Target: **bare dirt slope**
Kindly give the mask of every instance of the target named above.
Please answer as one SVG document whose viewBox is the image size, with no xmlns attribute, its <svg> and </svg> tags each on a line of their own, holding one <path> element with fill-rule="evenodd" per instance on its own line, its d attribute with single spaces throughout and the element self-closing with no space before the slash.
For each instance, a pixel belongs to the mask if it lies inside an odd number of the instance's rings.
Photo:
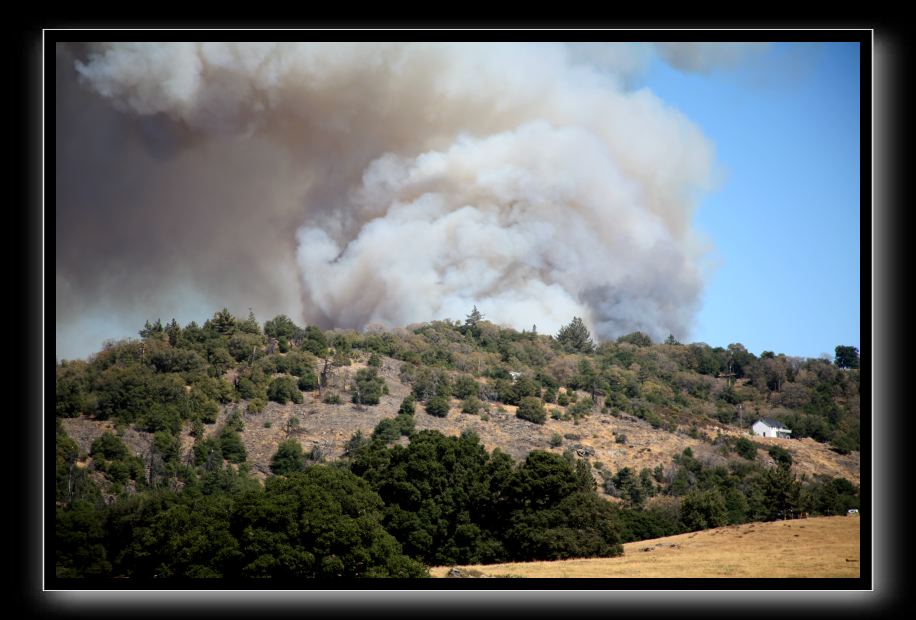
<svg viewBox="0 0 916 620">
<path fill-rule="evenodd" d="M 744 578 L 823 578 L 844 577 L 855 578 L 860 576 L 860 518 L 840 516 L 738 525 L 625 544 L 623 557 L 456 567 L 435 567 L 430 570 L 432 577 L 465 576 L 471 577 L 500 576 L 557 578 L 714 578 L 721 577 Z"/>
<path fill-rule="evenodd" d="M 690 447 L 696 457 L 708 463 L 726 462 L 720 447 L 710 443 L 719 434 L 747 436 L 742 430 L 716 427 L 700 428 L 700 437 L 691 437 L 686 431 L 674 433 L 652 428 L 647 422 L 625 414 L 618 417 L 596 411 L 580 421 L 547 419 L 546 424 L 540 425 L 516 418 L 514 407 L 488 403 L 483 416 L 460 413 L 460 402 L 453 399 L 451 411 L 445 419 L 428 415 L 418 404 L 415 419 L 416 430 L 433 429 L 448 435 L 457 435 L 467 430 L 476 432 L 488 450 L 499 448 L 519 461 L 535 448 L 560 453 L 571 447 L 594 464 L 600 463 L 611 473 L 628 466 L 638 471 L 643 468 L 670 467 L 672 456 Z M 268 476 L 270 460 L 280 442 L 292 437 L 301 443 L 306 453 L 317 447 L 322 459 L 332 460 L 344 455 L 346 441 L 358 430 L 368 437 L 381 419 L 395 416 L 402 400 L 411 389 L 398 379 L 401 361 L 385 358 L 380 372 L 390 391 L 377 406 L 363 407 L 350 404 L 347 389 L 350 378 L 363 363 L 338 370 L 331 389 L 341 392 L 343 405 L 323 404 L 316 393 L 305 393 L 305 403 L 281 405 L 271 402 L 258 414 L 242 414 L 245 427 L 242 435 L 252 473 L 260 478 Z M 859 453 L 840 455 L 811 439 L 787 440 L 752 437 L 763 446 L 774 442 L 792 452 L 796 474 L 841 476 L 859 484 Z M 93 440 L 115 426 L 110 422 L 98 422 L 83 417 L 63 420 L 64 428 L 87 454 Z M 147 456 L 150 444 L 149 434 L 126 428 L 123 437 L 128 446 L 141 456 Z M 245 411 L 245 402 L 224 407 L 216 423 L 208 426 L 206 434 L 217 432 L 233 410 Z M 185 430 L 182 448 L 187 454 L 194 442 Z M 558 446 L 549 445 L 554 434 L 559 434 L 563 442 Z M 758 450 L 758 458 L 766 462 L 771 460 L 765 450 Z M 625 443 L 617 443 L 620 435 L 627 437 Z M 295 418 L 297 425 L 288 424 Z"/>
</svg>

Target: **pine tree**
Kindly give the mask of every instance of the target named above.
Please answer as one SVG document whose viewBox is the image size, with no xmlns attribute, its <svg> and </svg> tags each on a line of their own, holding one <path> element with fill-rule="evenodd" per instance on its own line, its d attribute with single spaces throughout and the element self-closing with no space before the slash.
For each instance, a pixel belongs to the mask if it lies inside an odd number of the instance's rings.
<svg viewBox="0 0 916 620">
<path fill-rule="evenodd" d="M 561 328 L 557 335 L 557 340 L 567 351 L 574 352 L 583 352 L 587 353 L 592 352 L 594 345 L 591 339 L 590 334 L 582 319 L 578 317 L 574 317 L 570 324 Z"/>
</svg>

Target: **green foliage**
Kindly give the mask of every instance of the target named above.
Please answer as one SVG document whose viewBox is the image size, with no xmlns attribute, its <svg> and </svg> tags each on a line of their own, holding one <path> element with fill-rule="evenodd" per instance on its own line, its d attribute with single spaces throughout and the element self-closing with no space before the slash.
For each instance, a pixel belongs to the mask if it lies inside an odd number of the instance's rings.
<svg viewBox="0 0 916 620">
<path fill-rule="evenodd" d="M 850 368 L 855 369 L 859 368 L 859 351 L 857 347 L 840 345 L 835 348 L 835 360 L 834 362 L 837 367 L 845 369 Z"/>
<path fill-rule="evenodd" d="M 319 386 L 318 378 L 315 372 L 311 370 L 305 370 L 298 380 L 298 388 L 302 391 L 309 392 L 317 390 Z"/>
<path fill-rule="evenodd" d="M 352 402 L 357 404 L 374 405 L 378 405 L 385 386 L 384 380 L 378 376 L 376 368 L 368 367 L 357 371 L 353 382 L 352 393 Z"/>
<path fill-rule="evenodd" d="M 409 436 L 413 433 L 415 423 L 412 415 L 404 414 L 400 414 L 393 418 L 387 418 L 380 421 L 376 426 L 372 435 L 372 439 L 378 439 L 385 442 L 391 442 L 396 440 L 401 436 Z"/>
<path fill-rule="evenodd" d="M 453 396 L 460 399 L 466 399 L 470 397 L 478 397 L 480 392 L 480 386 L 474 378 L 468 375 L 460 375 L 455 381 L 451 391 Z"/>
<path fill-rule="evenodd" d="M 325 395 L 322 401 L 327 404 L 340 405 L 342 404 L 342 400 L 339 394 L 333 393 L 329 393 Z"/>
<path fill-rule="evenodd" d="M 789 451 L 782 447 L 777 445 L 773 445 L 768 448 L 768 453 L 774 460 L 778 466 L 786 467 L 791 466 L 793 460 Z"/>
<path fill-rule="evenodd" d="M 225 307 L 222 310 L 214 314 L 213 318 L 205 323 L 204 330 L 210 329 L 224 336 L 230 336 L 236 332 L 236 319 Z"/>
<path fill-rule="evenodd" d="M 735 449 L 738 454 L 744 458 L 750 460 L 755 460 L 757 453 L 757 445 L 743 436 L 735 442 Z"/>
<path fill-rule="evenodd" d="M 688 531 L 693 531 L 723 526 L 729 521 L 724 499 L 715 489 L 705 491 L 693 491 L 683 499 L 681 510 L 681 518 Z"/>
<path fill-rule="evenodd" d="M 107 460 L 123 460 L 130 454 L 128 448 L 119 437 L 110 432 L 105 432 L 91 444 L 90 455 L 96 458 L 103 458 Z"/>
<path fill-rule="evenodd" d="M 442 369 L 435 369 L 424 366 L 418 370 L 413 382 L 412 389 L 413 396 L 420 402 L 426 402 L 436 397 L 450 398 L 451 394 L 451 388 L 447 374 Z"/>
<path fill-rule="evenodd" d="M 542 402 L 536 397 L 530 396 L 522 399 L 516 412 L 516 417 L 538 424 L 543 424 L 546 420 L 546 411 Z"/>
<path fill-rule="evenodd" d="M 293 378 L 286 376 L 281 376 L 273 379 L 268 386 L 267 393 L 268 399 L 281 404 L 285 404 L 290 401 L 294 403 L 299 404 L 303 402 L 303 397 L 298 388 L 298 383 Z"/>
<path fill-rule="evenodd" d="M 639 347 L 648 347 L 653 344 L 651 339 L 647 334 L 637 331 L 617 338 L 617 343 L 629 343 Z"/>
<path fill-rule="evenodd" d="M 483 407 L 483 403 L 475 396 L 471 395 L 462 402 L 461 407 L 462 413 L 477 415 Z"/>
<path fill-rule="evenodd" d="M 399 414 L 414 415 L 416 408 L 416 403 L 414 398 L 412 394 L 408 394 L 404 399 L 401 404 L 398 411 Z"/>
<path fill-rule="evenodd" d="M 446 417 L 450 408 L 448 399 L 443 396 L 435 396 L 426 403 L 425 410 L 427 414 L 437 417 Z"/>
<path fill-rule="evenodd" d="M 578 317 L 574 317 L 571 323 L 561 328 L 557 334 L 556 339 L 563 349 L 569 352 L 576 352 L 589 353 L 594 349 L 594 344 L 591 339 L 590 334 L 582 319 Z"/>
<path fill-rule="evenodd" d="M 305 457 L 304 457 L 301 444 L 296 440 L 290 439 L 281 443 L 272 458 L 270 467 L 273 474 L 278 475 L 286 475 L 292 472 L 296 472 L 304 470 L 305 466 Z"/>
<path fill-rule="evenodd" d="M 74 362 L 63 362 L 56 367 L 56 413 L 58 417 L 75 417 L 86 411 L 89 403 L 88 393 L 89 389 L 89 381 L 87 363 L 78 361 Z"/>
<path fill-rule="evenodd" d="M 303 337 L 304 331 L 292 321 L 289 317 L 281 314 L 265 322 L 264 327 L 264 333 L 267 337 L 278 339 L 283 338 L 290 340 Z"/>
<path fill-rule="evenodd" d="M 219 440 L 221 451 L 224 458 L 232 463 L 241 463 L 245 461 L 247 457 L 247 452 L 238 432 L 234 430 L 224 430 L 220 435 Z"/>
<path fill-rule="evenodd" d="M 228 342 L 228 350 L 233 359 L 240 362 L 246 360 L 253 360 L 257 358 L 264 344 L 263 338 L 258 334 L 254 334 L 246 332 L 239 332 L 232 336 Z"/>
<path fill-rule="evenodd" d="M 303 334 L 301 347 L 306 350 L 319 357 L 323 357 L 327 354 L 329 346 L 327 339 L 323 333 L 318 327 L 312 325 L 305 328 L 304 335 Z"/>
</svg>

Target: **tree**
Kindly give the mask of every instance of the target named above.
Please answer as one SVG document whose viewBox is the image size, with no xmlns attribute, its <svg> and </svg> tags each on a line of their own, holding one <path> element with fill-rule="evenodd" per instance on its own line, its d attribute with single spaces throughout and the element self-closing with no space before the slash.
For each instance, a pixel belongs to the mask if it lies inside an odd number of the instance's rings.
<svg viewBox="0 0 916 620">
<path fill-rule="evenodd" d="M 791 518 L 798 508 L 800 501 L 801 487 L 788 465 L 781 464 L 776 467 L 768 469 L 764 475 L 762 482 L 763 491 L 767 513 L 766 518 L 770 520 Z"/>
<path fill-rule="evenodd" d="M 735 446 L 736 452 L 745 459 L 752 460 L 756 459 L 757 450 L 757 446 L 747 438 L 742 437 L 737 440 Z"/>
<path fill-rule="evenodd" d="M 517 417 L 538 424 L 543 424 L 546 419 L 546 411 L 541 400 L 536 397 L 530 396 L 522 399 L 518 407 L 516 414 Z"/>
<path fill-rule="evenodd" d="M 855 369 L 859 368 L 859 349 L 853 346 L 846 346 L 840 345 L 835 348 L 835 364 L 838 368 L 851 369 Z"/>
<path fill-rule="evenodd" d="M 728 522 L 728 514 L 726 508 L 725 501 L 717 490 L 712 490 L 690 492 L 683 500 L 681 510 L 681 518 L 688 530 L 693 531 L 723 526 Z"/>
<path fill-rule="evenodd" d="M 449 400 L 443 396 L 435 396 L 426 403 L 425 408 L 427 413 L 436 417 L 446 417 L 449 410 Z"/>
<path fill-rule="evenodd" d="M 384 380 L 378 376 L 376 368 L 368 367 L 357 371 L 353 382 L 352 393 L 352 402 L 356 404 L 375 405 L 379 404 L 385 385 Z"/>
<path fill-rule="evenodd" d="M 236 318 L 229 312 L 227 308 L 223 308 L 221 311 L 217 312 L 209 322 L 211 327 L 217 332 L 222 335 L 232 335 L 236 330 Z"/>
<path fill-rule="evenodd" d="M 264 333 L 269 337 L 278 339 L 282 338 L 293 339 L 301 336 L 303 330 L 292 321 L 289 317 L 281 314 L 265 322 L 264 327 Z"/>
<path fill-rule="evenodd" d="M 652 345 L 652 340 L 648 335 L 640 331 L 636 331 L 618 338 L 616 343 L 622 343 L 626 342 L 641 347 L 647 347 Z"/>
<path fill-rule="evenodd" d="M 475 305 L 471 313 L 467 316 L 464 324 L 462 327 L 462 332 L 477 337 L 480 335 L 479 323 L 484 317 L 479 311 Z"/>
<path fill-rule="evenodd" d="M 301 444 L 296 440 L 290 439 L 281 443 L 272 458 L 270 467 L 273 474 L 278 475 L 286 475 L 292 472 L 301 471 L 305 468 L 305 460 Z"/>
<path fill-rule="evenodd" d="M 274 378 L 270 383 L 267 392 L 268 399 L 277 402 L 281 404 L 285 404 L 290 401 L 299 404 L 303 402 L 303 394 L 299 391 L 297 381 L 291 377 L 285 376 Z"/>
<path fill-rule="evenodd" d="M 588 353 L 592 352 L 594 345 L 591 339 L 590 334 L 582 319 L 578 317 L 574 317 L 571 323 L 561 328 L 558 333 L 556 338 L 563 348 L 569 352 L 579 352 Z"/>
<path fill-rule="evenodd" d="M 399 407 L 398 414 L 411 415 L 415 413 L 416 406 L 416 402 L 413 395 L 409 393 L 404 399 Z"/>
</svg>

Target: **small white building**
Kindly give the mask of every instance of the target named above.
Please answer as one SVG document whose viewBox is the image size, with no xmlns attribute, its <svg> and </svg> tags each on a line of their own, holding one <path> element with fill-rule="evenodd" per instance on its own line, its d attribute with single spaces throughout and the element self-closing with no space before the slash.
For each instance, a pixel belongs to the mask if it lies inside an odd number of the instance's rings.
<svg viewBox="0 0 916 620">
<path fill-rule="evenodd" d="M 767 437 L 782 438 L 790 438 L 791 430 L 785 427 L 777 421 L 767 418 L 763 418 L 752 424 L 752 431 L 754 435 Z"/>
</svg>

